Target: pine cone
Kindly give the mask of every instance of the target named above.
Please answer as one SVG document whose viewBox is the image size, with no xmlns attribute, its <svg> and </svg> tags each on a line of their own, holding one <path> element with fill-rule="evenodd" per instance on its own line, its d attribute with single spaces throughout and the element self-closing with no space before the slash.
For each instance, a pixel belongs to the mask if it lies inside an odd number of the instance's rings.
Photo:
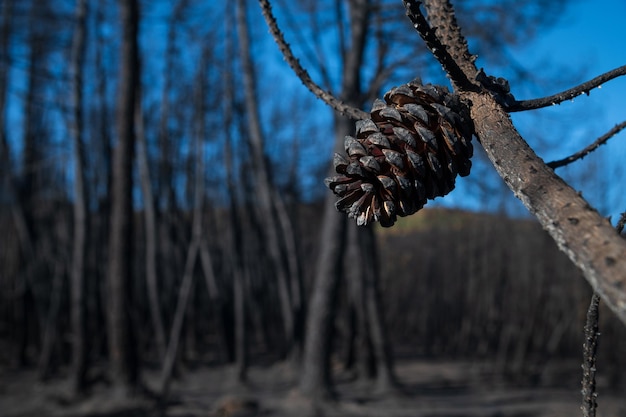
<svg viewBox="0 0 626 417">
<path fill-rule="evenodd" d="M 356 122 L 356 137 L 346 136 L 345 147 L 348 157 L 338 154 L 334 155 L 334 168 L 339 175 L 325 179 L 325 184 L 340 197 L 336 204 L 337 209 L 348 213 L 349 217 L 356 218 L 357 224 L 362 225 L 378 220 L 383 227 L 393 226 L 398 216 L 406 216 L 414 213 L 423 207 L 429 199 L 446 195 L 454 188 L 456 175 L 466 176 L 470 172 L 473 149 L 471 141 L 474 130 L 468 110 L 456 95 L 450 94 L 445 87 L 421 84 L 418 79 L 408 84 L 393 88 L 384 95 L 385 102 L 378 99 L 374 102 L 370 118 Z"/>
</svg>

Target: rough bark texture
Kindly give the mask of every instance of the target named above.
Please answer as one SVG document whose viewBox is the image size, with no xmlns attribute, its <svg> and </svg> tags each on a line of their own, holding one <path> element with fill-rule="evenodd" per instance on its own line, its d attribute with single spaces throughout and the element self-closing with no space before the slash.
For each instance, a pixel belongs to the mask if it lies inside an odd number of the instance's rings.
<svg viewBox="0 0 626 417">
<path fill-rule="evenodd" d="M 475 68 L 473 62 L 475 58 L 469 52 L 467 42 L 463 36 L 459 27 L 456 22 L 456 19 L 452 5 L 448 0 L 425 0 L 424 4 L 428 14 L 428 20 L 438 37 L 445 46 L 447 50 L 468 79 L 472 79 L 475 72 Z"/>
<path fill-rule="evenodd" d="M 537 218 L 545 230 L 549 232 L 558 245 L 581 270 L 593 288 L 625 324 L 626 322 L 626 241 L 617 234 L 608 220 L 604 218 L 585 201 L 583 197 L 566 183 L 538 157 L 518 133 L 512 124 L 508 115 L 489 94 L 465 93 L 464 96 L 471 101 L 471 114 L 478 137 L 494 167 L 512 191 Z"/>
</svg>

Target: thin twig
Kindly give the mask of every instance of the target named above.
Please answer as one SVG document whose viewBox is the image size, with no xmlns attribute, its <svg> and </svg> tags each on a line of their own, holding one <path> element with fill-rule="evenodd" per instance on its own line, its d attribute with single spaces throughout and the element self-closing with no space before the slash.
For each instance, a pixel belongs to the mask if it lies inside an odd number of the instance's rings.
<svg viewBox="0 0 626 417">
<path fill-rule="evenodd" d="M 622 212 L 624 213 L 621 213 L 620 218 L 616 226 L 617 233 L 621 235 L 622 231 L 623 231 L 625 226 L 626 226 L 626 212 Z"/>
<path fill-rule="evenodd" d="M 357 120 L 369 118 L 369 114 L 359 109 L 342 102 L 330 93 L 324 90 L 317 84 L 313 81 L 307 71 L 301 65 L 298 59 L 294 56 L 289 44 L 285 41 L 284 36 L 279 28 L 275 17 L 273 14 L 270 2 L 267 0 L 259 0 L 263 15 L 273 37 L 286 61 L 305 86 L 316 96 L 338 112 L 353 119 Z"/>
<path fill-rule="evenodd" d="M 554 105 L 559 104 L 564 101 L 572 99 L 583 94 L 588 94 L 592 89 L 596 88 L 609 81 L 620 76 L 626 75 L 626 64 L 596 77 L 586 82 L 567 90 L 547 97 L 537 99 L 516 101 L 507 108 L 507 112 L 516 112 L 537 109 Z"/>
<path fill-rule="evenodd" d="M 420 9 L 421 2 L 416 0 L 403 0 L 406 9 L 406 13 L 415 28 L 431 52 L 440 63 L 454 85 L 460 88 L 471 90 L 473 86 L 468 77 L 450 54 L 447 47 L 441 42 L 435 31 L 428 22 Z"/>
<path fill-rule="evenodd" d="M 582 367 L 583 371 L 582 386 L 582 402 L 581 409 L 583 413 L 583 417 L 595 417 L 597 408 L 597 397 L 595 376 L 597 371 L 596 367 L 598 340 L 600 334 L 599 329 L 599 307 L 600 297 L 595 291 L 591 298 L 586 317 L 586 322 L 584 328 L 583 359 L 583 363 Z M 615 228 L 618 234 L 621 234 L 626 223 L 626 212 L 623 212 Z"/>
<path fill-rule="evenodd" d="M 581 409 L 584 417 L 595 417 L 597 406 L 596 379 L 595 381 L 598 338 L 599 334 L 599 305 L 600 297 L 595 291 L 591 298 L 586 318 L 586 323 L 584 327 L 583 359 L 582 398 L 582 402 Z"/>
<path fill-rule="evenodd" d="M 612 137 L 621 131 L 626 128 L 626 121 L 624 121 L 615 126 L 614 127 L 591 144 L 586 147 L 582 150 L 575 153 L 565 158 L 547 163 L 548 166 L 554 169 L 567 165 L 579 159 L 583 158 L 589 154 L 594 151 L 600 146 L 604 144 Z"/>
</svg>

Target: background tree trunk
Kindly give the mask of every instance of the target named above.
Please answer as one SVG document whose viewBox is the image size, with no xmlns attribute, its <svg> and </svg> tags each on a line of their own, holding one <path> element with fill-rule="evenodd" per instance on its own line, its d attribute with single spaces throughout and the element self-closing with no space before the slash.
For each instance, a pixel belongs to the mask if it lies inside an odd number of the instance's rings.
<svg viewBox="0 0 626 417">
<path fill-rule="evenodd" d="M 224 144 L 224 156 L 229 207 L 228 212 L 231 234 L 229 241 L 230 247 L 226 248 L 231 252 L 230 266 L 232 277 L 232 290 L 233 308 L 231 312 L 234 319 L 231 327 L 235 345 L 231 344 L 230 355 L 235 359 L 235 376 L 238 382 L 242 383 L 247 380 L 248 362 L 248 352 L 244 279 L 246 267 L 244 257 L 247 244 L 243 241 L 243 232 L 242 228 L 243 214 L 240 210 L 236 180 L 237 174 L 233 168 L 233 161 L 234 157 L 232 144 L 235 140 L 230 132 L 233 126 L 233 110 L 236 104 L 234 94 L 234 82 L 231 71 L 230 63 L 234 60 L 233 43 L 235 26 L 239 24 L 234 17 L 233 7 L 242 7 L 238 4 L 227 8 L 226 32 L 232 35 L 227 38 L 225 68 L 223 78 L 225 100 L 224 115 L 224 120 L 226 128 L 226 136 Z M 226 345 L 229 346 L 228 333 L 224 332 Z"/>
<path fill-rule="evenodd" d="M 117 138 L 113 159 L 113 175 L 109 251 L 108 294 L 108 324 L 109 352 L 111 363 L 111 370 L 114 381 L 125 389 L 124 394 L 132 394 L 137 387 L 138 379 L 138 366 L 137 349 L 133 327 L 132 271 L 131 267 L 133 230 L 132 225 L 132 168 L 134 137 L 133 127 L 136 93 L 139 80 L 137 39 L 139 18 L 138 4 L 137 0 L 119 0 L 119 7 L 122 41 L 120 52 L 120 71 L 117 94 L 116 124 Z"/>
<path fill-rule="evenodd" d="M 325 198 L 323 224 L 320 237 L 318 256 L 312 294 L 308 312 L 302 372 L 299 385 L 301 392 L 305 395 L 324 399 L 332 396 L 331 388 L 330 361 L 334 305 L 341 272 L 343 251 L 350 250 L 345 248 L 346 238 L 346 217 L 338 214 L 334 204 L 336 200 L 333 195 Z M 363 61 L 370 8 L 369 0 L 358 0 L 349 3 L 350 47 L 341 44 L 343 66 L 342 83 L 340 99 L 344 102 L 360 108 L 362 97 L 360 72 Z M 354 130 L 352 121 L 335 117 L 335 152 L 343 152 L 344 137 Z"/>
<path fill-rule="evenodd" d="M 77 0 L 75 13 L 76 25 L 72 45 L 71 57 L 73 120 L 72 128 L 73 138 L 74 168 L 74 191 L 75 195 L 74 210 L 74 229 L 72 262 L 70 274 L 71 284 L 71 318 L 73 338 L 72 349 L 72 390 L 76 395 L 85 388 L 87 365 L 87 353 L 85 292 L 86 256 L 88 233 L 87 189 L 85 175 L 85 155 L 83 131 L 84 122 L 83 113 L 83 81 L 84 61 L 86 46 L 86 23 L 88 10 L 86 0 Z"/>
<path fill-rule="evenodd" d="M 262 232 L 267 242 L 267 250 L 271 260 L 273 273 L 278 287 L 281 312 L 287 345 L 283 353 L 283 357 L 294 345 L 294 315 L 292 299 L 292 290 L 289 285 L 288 272 L 281 245 L 286 240 L 284 235 L 281 236 L 281 228 L 277 218 L 281 213 L 277 211 L 277 204 L 273 200 L 283 198 L 279 193 L 274 192 L 275 185 L 273 184 L 265 153 L 263 135 L 259 111 L 257 92 L 256 79 L 252 58 L 245 0 L 237 0 L 237 26 L 240 49 L 240 58 L 243 69 L 243 83 L 245 87 L 245 106 L 249 129 L 249 139 L 254 170 L 255 185 L 254 189 L 258 200 L 256 205 L 259 220 L 262 226 Z"/>
<path fill-rule="evenodd" d="M 397 380 L 394 372 L 393 359 L 393 354 L 384 318 L 384 311 L 382 305 L 382 299 L 380 287 L 380 271 L 377 245 L 373 225 L 369 225 L 360 229 L 358 246 L 362 255 L 361 261 L 364 266 L 364 301 L 367 318 L 367 324 L 375 360 L 376 374 L 376 389 L 381 392 L 387 392 L 394 391 L 397 387 Z"/>
<path fill-rule="evenodd" d="M 299 384 L 299 388 L 302 394 L 315 398 L 326 399 L 333 397 L 331 385 L 330 363 L 335 305 L 342 266 L 343 253 L 345 249 L 346 235 L 345 231 L 347 222 L 346 217 L 337 212 L 335 205 L 336 197 L 327 194 L 324 205 L 324 214 L 319 244 L 319 252 L 317 260 L 312 293 L 308 307 L 302 369 Z M 350 120 L 338 119 L 336 123 L 336 151 L 343 150 L 343 139 L 351 124 Z"/>
<path fill-rule="evenodd" d="M 157 266 L 157 228 L 156 211 L 152 187 L 144 123 L 145 124 L 140 92 L 138 92 L 135 106 L 136 110 L 137 146 L 141 188 L 143 196 L 145 235 L 145 262 L 146 280 L 151 322 L 154 330 L 158 357 L 162 361 L 165 356 L 166 346 L 165 333 L 160 303 Z"/>
</svg>

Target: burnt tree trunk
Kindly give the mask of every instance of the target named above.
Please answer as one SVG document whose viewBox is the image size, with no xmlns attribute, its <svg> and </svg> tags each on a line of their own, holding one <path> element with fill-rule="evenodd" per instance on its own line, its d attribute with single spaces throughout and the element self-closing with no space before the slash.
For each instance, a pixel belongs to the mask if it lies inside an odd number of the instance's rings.
<svg viewBox="0 0 626 417">
<path fill-rule="evenodd" d="M 125 395 L 131 394 L 137 388 L 138 378 L 138 362 L 135 339 L 132 323 L 133 298 L 131 281 L 132 275 L 131 271 L 133 230 L 132 225 L 132 169 L 134 138 L 133 124 L 137 86 L 139 81 L 138 66 L 138 49 L 137 40 L 139 16 L 137 0 L 119 0 L 120 21 L 122 34 L 121 38 L 119 78 L 117 90 L 116 128 L 117 140 L 113 157 L 113 178 L 111 200 L 111 211 L 109 249 L 108 292 L 108 323 L 109 353 L 112 377 L 115 383 L 124 390 Z"/>
<path fill-rule="evenodd" d="M 20 256 L 22 263 L 29 259 L 34 259 L 34 243 L 23 199 L 21 198 L 19 182 L 11 163 L 11 149 L 8 134 L 10 133 L 6 130 L 7 98 L 7 88 L 10 84 L 9 62 L 10 58 L 8 47 L 12 33 L 13 1 L 5 0 L 2 6 L 2 21 L 0 45 L 0 161 L 6 174 L 5 178 L 8 195 L 12 201 L 11 212 L 19 244 Z M 12 337 L 18 341 L 17 346 L 16 358 L 19 365 L 24 365 L 26 361 L 25 348 L 26 343 L 27 311 L 25 304 L 28 290 L 26 277 L 17 274 L 13 278 L 15 290 L 17 296 L 13 304 L 14 316 L 12 331 Z"/>
<path fill-rule="evenodd" d="M 363 284 L 363 292 L 368 331 L 375 361 L 376 385 L 377 390 L 381 392 L 388 392 L 397 389 L 397 380 L 395 376 L 393 364 L 393 355 L 384 320 L 380 287 L 380 272 L 375 232 L 371 224 L 366 227 L 359 229 L 359 237 L 358 242 L 362 256 L 361 261 L 364 265 Z"/>
<path fill-rule="evenodd" d="M 191 298 L 194 281 L 194 270 L 200 253 L 202 242 L 204 238 L 202 226 L 203 225 L 204 177 L 205 166 L 204 162 L 203 143 L 206 133 L 206 129 L 204 117 L 205 111 L 206 84 L 203 75 L 207 66 L 208 54 L 205 50 L 199 66 L 196 94 L 194 96 L 194 123 L 192 149 L 195 156 L 195 163 L 193 171 L 193 216 L 192 220 L 191 241 L 188 249 L 183 278 L 178 297 L 175 313 L 163 366 L 158 390 L 161 396 L 165 397 L 168 393 L 181 340 L 185 315 L 189 313 L 189 302 Z M 203 265 L 205 274 L 208 282 L 214 283 L 215 279 L 212 262 L 208 250 L 205 256 L 209 256 Z"/>
<path fill-rule="evenodd" d="M 145 123 L 141 98 L 141 88 L 139 88 L 135 108 L 138 159 L 139 167 L 139 174 L 143 198 L 145 234 L 145 259 L 146 281 L 150 317 L 155 336 L 156 348 L 159 360 L 163 361 L 166 349 L 165 333 L 160 303 L 157 266 L 157 226 L 156 211 L 152 186 L 147 147 L 147 141 L 144 127 Z"/>
<path fill-rule="evenodd" d="M 234 84 L 230 69 L 228 67 L 224 72 L 225 99 L 224 118 L 226 129 L 226 139 L 224 145 L 224 160 L 227 179 L 226 183 L 228 191 L 229 205 L 229 219 L 231 234 L 229 241 L 231 246 L 226 250 L 231 251 L 232 294 L 234 307 L 232 311 L 233 318 L 232 333 L 235 343 L 229 343 L 231 334 L 224 332 L 224 338 L 229 352 L 229 356 L 235 360 L 235 375 L 238 382 L 245 382 L 247 378 L 248 359 L 246 321 L 246 308 L 244 300 L 244 281 L 246 268 L 244 259 L 245 245 L 242 234 L 241 219 L 233 166 L 233 156 L 231 128 L 233 123 L 234 93 Z M 226 65 L 230 65 L 234 57 L 232 35 L 227 39 L 226 50 Z M 233 13 L 230 8 L 227 19 L 227 32 L 231 32 L 234 25 L 231 21 Z M 228 330 L 225 325 L 223 330 Z"/>
<path fill-rule="evenodd" d="M 83 74 L 86 45 L 87 0 L 77 0 L 75 14 L 76 24 L 72 45 L 71 59 L 73 119 L 72 130 L 74 165 L 74 228 L 72 262 L 70 273 L 70 280 L 72 343 L 72 390 L 76 395 L 85 388 L 87 365 L 87 352 L 85 296 L 86 252 L 89 229 L 87 209 L 87 191 L 85 175 L 85 148 L 83 130 L 84 123 L 83 112 Z"/>
<path fill-rule="evenodd" d="M 336 211 L 334 204 L 336 200 L 332 195 L 327 195 L 324 205 L 324 215 L 312 295 L 308 308 L 303 359 L 303 367 L 299 384 L 300 391 L 305 395 L 321 399 L 332 397 L 330 366 L 331 344 L 336 294 L 340 278 L 346 231 L 346 219 Z M 343 71 L 340 98 L 343 102 L 359 107 L 362 96 L 360 70 L 363 63 L 363 55 L 365 48 L 368 23 L 370 15 L 370 4 L 368 0 L 357 0 L 349 4 L 351 42 L 349 48 L 342 44 L 343 58 Z M 344 136 L 352 133 L 353 125 L 351 121 L 339 117 L 335 118 L 335 151 L 340 153 L 343 149 Z"/>
<path fill-rule="evenodd" d="M 251 149 L 254 169 L 255 189 L 258 200 L 256 206 L 258 210 L 258 218 L 262 226 L 262 232 L 267 242 L 267 249 L 278 288 L 281 313 L 284 329 L 286 345 L 283 356 L 294 346 L 294 325 L 295 321 L 292 301 L 294 289 L 290 288 L 289 281 L 289 273 L 282 248 L 285 241 L 290 242 L 281 231 L 281 226 L 277 217 L 282 214 L 276 208 L 281 206 L 274 201 L 283 197 L 275 191 L 275 186 L 272 181 L 269 165 L 264 150 L 264 140 L 259 113 L 258 100 L 256 92 L 256 77 L 251 53 L 250 38 L 247 21 L 246 4 L 245 0 L 237 0 L 237 26 L 240 49 L 240 58 L 242 63 L 246 113 L 249 129 L 249 141 Z"/>
<path fill-rule="evenodd" d="M 22 139 L 23 147 L 22 164 L 23 172 L 16 190 L 14 215 L 22 249 L 22 267 L 25 271 L 18 286 L 18 310 L 16 315 L 18 320 L 18 363 L 21 367 L 29 362 L 27 351 L 32 338 L 32 329 L 38 326 L 38 319 L 43 317 L 38 312 L 37 295 L 33 283 L 37 273 L 41 266 L 43 258 L 39 252 L 40 243 L 35 222 L 35 208 L 44 177 L 40 170 L 45 136 L 41 134 L 40 123 L 36 123 L 41 116 L 41 109 L 37 104 L 37 99 L 42 87 L 42 81 L 39 73 L 43 68 L 45 60 L 45 40 L 41 32 L 42 23 L 41 14 L 45 9 L 40 5 L 32 3 L 28 12 L 29 32 L 28 36 L 29 46 L 24 110 Z"/>
</svg>

